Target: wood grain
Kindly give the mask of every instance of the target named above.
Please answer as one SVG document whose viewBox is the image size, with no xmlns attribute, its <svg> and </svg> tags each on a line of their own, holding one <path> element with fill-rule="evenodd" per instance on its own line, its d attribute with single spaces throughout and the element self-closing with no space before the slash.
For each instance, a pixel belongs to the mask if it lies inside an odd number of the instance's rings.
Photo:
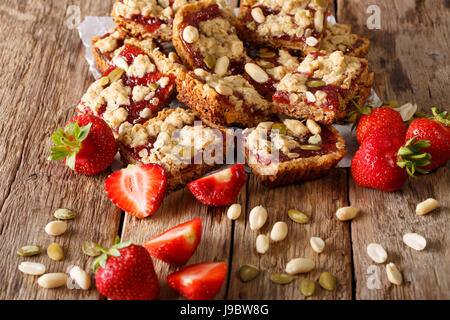
<svg viewBox="0 0 450 320">
<path fill-rule="evenodd" d="M 450 175 L 448 166 L 426 176 L 410 180 L 400 191 L 389 193 L 358 187 L 352 179 L 350 183 L 350 204 L 362 208 L 363 214 L 351 224 L 357 299 L 450 299 L 450 264 L 448 240 L 449 186 Z M 385 100 L 396 99 L 402 102 L 412 101 L 419 104 L 421 109 L 429 112 L 431 106 L 440 106 L 448 109 L 448 89 L 450 82 L 448 75 L 450 68 L 450 44 L 448 37 L 450 30 L 450 12 L 447 1 L 376 1 L 381 10 L 381 30 L 366 30 L 365 23 L 368 16 L 364 14 L 373 1 L 338 1 L 338 18 L 339 22 L 352 24 L 355 30 L 368 36 L 372 42 L 369 58 L 372 69 L 376 72 L 375 91 Z M 395 286 L 387 282 L 384 265 L 380 265 L 368 272 L 368 267 L 374 264 L 367 258 L 366 247 L 371 242 L 381 243 L 388 251 L 389 259 L 402 269 L 405 282 L 403 286 Z M 426 237 L 428 241 L 428 247 L 422 252 L 417 252 L 403 245 L 402 236 L 408 232 L 416 232 Z M 415 205 L 429 197 L 437 198 L 441 203 L 443 209 L 422 218 L 415 215 Z M 381 284 L 379 289 L 370 289 L 366 282 L 372 279 L 377 269 L 380 274 Z"/>
<path fill-rule="evenodd" d="M 94 289 L 85 292 L 63 288 L 55 290 L 46 290 L 38 287 L 35 277 L 23 275 L 16 269 L 21 261 L 33 261 L 45 263 L 49 272 L 66 271 L 69 266 L 75 264 L 87 269 L 92 262 L 82 254 L 81 245 L 85 240 L 92 240 L 109 246 L 119 230 L 120 211 L 113 206 L 102 191 L 106 173 L 91 178 L 74 174 L 60 164 L 50 163 L 46 158 L 51 145 L 50 133 L 75 115 L 75 105 L 86 88 L 92 80 L 83 56 L 83 48 L 76 31 L 65 28 L 65 14 L 69 1 L 2 1 L 0 8 L 0 35 L 5 40 L 0 47 L 0 62 L 3 67 L 3 76 L 0 94 L 0 131 L 2 138 L 0 145 L 0 238 L 2 258 L 0 264 L 0 299 L 100 299 L 99 293 Z M 45 224 L 53 220 L 53 211 L 60 207 L 71 208 L 79 213 L 79 218 L 69 222 L 68 231 L 61 237 L 50 237 L 44 231 Z M 28 244 L 38 244 L 46 248 L 53 240 L 63 245 L 66 256 L 63 262 L 53 262 L 44 253 L 37 257 L 23 258 L 16 254 L 17 249 Z M 109 10 L 107 5 L 98 1 L 83 1 L 83 9 L 94 14 Z"/>
<path fill-rule="evenodd" d="M 307 278 L 317 281 L 321 272 L 328 271 L 335 275 L 338 285 L 337 290 L 331 292 L 321 289 L 317 283 L 316 293 L 311 299 L 352 299 L 351 250 L 349 228 L 348 224 L 337 221 L 333 214 L 339 207 L 347 205 L 347 178 L 345 169 L 335 169 L 330 175 L 321 179 L 274 189 L 269 189 L 261 185 L 252 174 L 247 190 L 248 196 L 247 209 L 244 215 L 235 222 L 232 270 L 227 298 L 236 300 L 257 299 L 304 299 L 299 289 L 300 278 L 285 287 L 271 282 L 270 275 L 277 272 L 284 272 L 286 264 L 292 259 L 302 257 L 315 260 L 316 268 L 311 273 L 298 276 L 302 279 Z M 264 255 L 258 254 L 255 249 L 256 238 L 258 234 L 269 234 L 273 225 L 276 221 L 285 221 L 288 225 L 288 237 L 280 243 L 272 243 L 269 252 Z M 265 206 L 269 215 L 268 220 L 262 229 L 257 232 L 250 229 L 248 216 L 251 209 L 259 205 Z M 261 273 L 258 278 L 248 283 L 242 283 L 238 277 L 239 268 L 247 263 L 260 267 Z M 293 208 L 297 209 L 308 214 L 311 218 L 311 223 L 304 225 L 297 224 L 291 221 L 287 214 L 288 210 Z M 311 236 L 321 237 L 326 243 L 325 251 L 319 255 L 311 249 L 309 242 Z"/>
</svg>

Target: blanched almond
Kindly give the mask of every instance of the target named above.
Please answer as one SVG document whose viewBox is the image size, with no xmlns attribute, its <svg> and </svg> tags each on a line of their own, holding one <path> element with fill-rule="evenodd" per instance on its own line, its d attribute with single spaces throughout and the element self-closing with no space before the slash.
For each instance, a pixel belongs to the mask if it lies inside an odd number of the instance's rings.
<svg viewBox="0 0 450 320">
<path fill-rule="evenodd" d="M 251 12 L 251 15 L 256 22 L 260 24 L 263 23 L 264 23 L 265 19 L 264 13 L 260 7 L 255 7 L 257 8 L 253 8 Z"/>
<path fill-rule="evenodd" d="M 432 211 L 439 207 L 439 203 L 436 199 L 430 198 L 418 204 L 416 208 L 416 214 L 419 215 L 423 215 L 427 214 Z"/>
<path fill-rule="evenodd" d="M 258 235 L 256 239 L 256 248 L 257 252 L 261 254 L 265 254 L 269 249 L 270 243 L 269 239 L 266 235 L 260 234 L 262 235 Z"/>
<path fill-rule="evenodd" d="M 260 67 L 257 64 L 253 63 L 247 63 L 245 66 L 245 71 L 249 74 L 252 79 L 259 83 L 264 83 L 268 81 L 269 77 L 267 73 Z"/>
<path fill-rule="evenodd" d="M 249 216 L 250 228 L 253 230 L 259 230 L 265 223 L 267 219 L 268 214 L 266 209 L 265 208 L 261 206 L 256 206 L 258 207 L 253 208 L 250 213 Z"/>
<path fill-rule="evenodd" d="M 311 237 L 310 242 L 310 244 L 312 248 L 315 252 L 319 253 L 323 252 L 325 246 L 325 242 L 321 238 L 317 237 Z"/>
<path fill-rule="evenodd" d="M 239 218 L 241 214 L 241 205 L 239 204 L 234 204 L 230 206 L 227 212 L 227 217 L 231 220 L 235 220 Z"/>
<path fill-rule="evenodd" d="M 215 73 L 220 76 L 224 76 L 227 73 L 230 61 L 228 57 L 227 56 L 223 56 L 218 59 L 217 60 L 215 66 Z"/>
<path fill-rule="evenodd" d="M 424 249 L 425 249 L 427 243 L 425 238 L 422 236 L 416 233 L 408 233 L 403 236 L 403 242 L 408 246 L 415 250 L 420 251 Z"/>
<path fill-rule="evenodd" d="M 286 272 L 291 275 L 294 275 L 300 273 L 305 273 L 309 272 L 314 269 L 315 265 L 314 261 L 310 259 L 304 258 L 298 258 L 290 260 L 286 266 Z"/>
<path fill-rule="evenodd" d="M 44 265 L 40 263 L 26 262 L 22 262 L 18 267 L 18 269 L 22 272 L 26 274 L 33 275 L 41 275 L 45 273 L 46 269 L 45 265 Z"/>
<path fill-rule="evenodd" d="M 313 120 L 309 119 L 306 121 L 306 125 L 310 132 L 314 135 L 320 135 L 321 133 L 321 127 Z"/>
<path fill-rule="evenodd" d="M 359 208 L 348 206 L 350 207 L 343 207 L 337 210 L 336 214 L 337 218 L 341 221 L 347 221 L 355 218 L 358 214 L 360 210 L 359 209 Z"/>
<path fill-rule="evenodd" d="M 288 232 L 288 228 L 286 223 L 281 221 L 275 223 L 270 234 L 270 237 L 272 241 L 276 242 L 284 240 L 287 236 Z"/>
<path fill-rule="evenodd" d="M 78 266 L 74 266 L 69 272 L 70 276 L 80 288 L 84 290 L 88 290 L 90 288 L 91 284 L 91 279 L 88 273 L 79 267 Z"/>
<path fill-rule="evenodd" d="M 45 228 L 46 233 L 52 236 L 58 236 L 63 234 L 67 229 L 67 223 L 64 221 L 55 221 L 48 223 Z"/>
<path fill-rule="evenodd" d="M 44 288 L 51 289 L 60 287 L 66 284 L 68 277 L 65 273 L 49 273 L 41 276 L 38 280 L 38 285 Z"/>
<path fill-rule="evenodd" d="M 191 44 L 195 42 L 199 39 L 199 33 L 198 29 L 193 26 L 189 25 L 190 26 L 185 27 L 183 31 L 183 38 L 187 43 Z"/>
<path fill-rule="evenodd" d="M 379 244 L 375 243 L 372 243 L 368 245 L 366 250 L 368 255 L 374 262 L 379 263 L 384 263 L 387 259 L 387 253 L 385 249 Z"/>
<path fill-rule="evenodd" d="M 394 263 L 388 263 L 386 266 L 386 271 L 388 279 L 391 283 L 398 285 L 401 285 L 403 281 L 402 275 L 401 273 L 395 265 Z"/>
</svg>

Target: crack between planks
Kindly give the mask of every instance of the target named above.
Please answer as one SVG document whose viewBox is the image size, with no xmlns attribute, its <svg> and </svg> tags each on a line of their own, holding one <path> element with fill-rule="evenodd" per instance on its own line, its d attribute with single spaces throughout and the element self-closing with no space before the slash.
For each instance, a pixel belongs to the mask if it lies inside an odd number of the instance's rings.
<svg viewBox="0 0 450 320">
<path fill-rule="evenodd" d="M 356 300 L 356 277 L 354 265 L 354 254 L 353 250 L 352 229 L 352 221 L 348 224 L 349 228 L 350 246 L 351 277 L 352 276 L 351 282 L 352 292 L 351 290 L 352 296 L 352 300 Z M 349 168 L 346 169 L 347 191 L 347 202 L 349 206 L 351 206 L 350 195 L 350 181 L 351 177 L 350 170 Z"/>
</svg>

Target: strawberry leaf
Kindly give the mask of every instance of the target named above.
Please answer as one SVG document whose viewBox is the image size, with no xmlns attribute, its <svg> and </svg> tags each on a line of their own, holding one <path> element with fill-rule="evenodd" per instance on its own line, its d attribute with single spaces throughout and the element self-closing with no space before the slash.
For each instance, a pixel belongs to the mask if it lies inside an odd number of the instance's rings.
<svg viewBox="0 0 450 320">
<path fill-rule="evenodd" d="M 126 242 L 120 243 L 115 246 L 115 248 L 120 249 L 122 249 L 131 245 L 132 243 L 133 242 L 130 241 Z"/>
</svg>

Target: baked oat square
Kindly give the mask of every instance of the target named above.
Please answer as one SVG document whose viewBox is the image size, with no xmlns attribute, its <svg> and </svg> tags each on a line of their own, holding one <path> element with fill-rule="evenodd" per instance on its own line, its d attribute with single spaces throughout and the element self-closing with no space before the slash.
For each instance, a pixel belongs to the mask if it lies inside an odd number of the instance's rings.
<svg viewBox="0 0 450 320">
<path fill-rule="evenodd" d="M 304 122 L 292 119 L 286 119 L 282 121 L 260 123 L 256 128 L 246 129 L 243 133 L 243 146 L 246 162 L 253 172 L 262 183 L 270 187 L 293 183 L 304 180 L 308 180 L 320 177 L 327 174 L 345 156 L 345 141 L 336 129 L 331 126 L 320 125 L 311 120 Z"/>
<path fill-rule="evenodd" d="M 325 0 L 243 0 L 240 5 L 239 14 L 236 25 L 241 39 L 257 45 L 265 45 L 277 48 L 300 50 L 306 53 L 319 48 L 326 26 L 326 19 L 328 7 L 328 2 Z"/>
<path fill-rule="evenodd" d="M 325 50 L 327 53 L 331 53 L 335 51 L 343 51 L 344 54 L 362 58 L 366 57 L 368 53 L 370 45 L 370 40 L 366 37 L 351 33 L 351 26 L 344 24 L 333 24 L 335 25 L 328 24 L 328 27 L 326 28 L 325 35 L 322 41 L 321 46 L 321 50 Z"/>
</svg>

